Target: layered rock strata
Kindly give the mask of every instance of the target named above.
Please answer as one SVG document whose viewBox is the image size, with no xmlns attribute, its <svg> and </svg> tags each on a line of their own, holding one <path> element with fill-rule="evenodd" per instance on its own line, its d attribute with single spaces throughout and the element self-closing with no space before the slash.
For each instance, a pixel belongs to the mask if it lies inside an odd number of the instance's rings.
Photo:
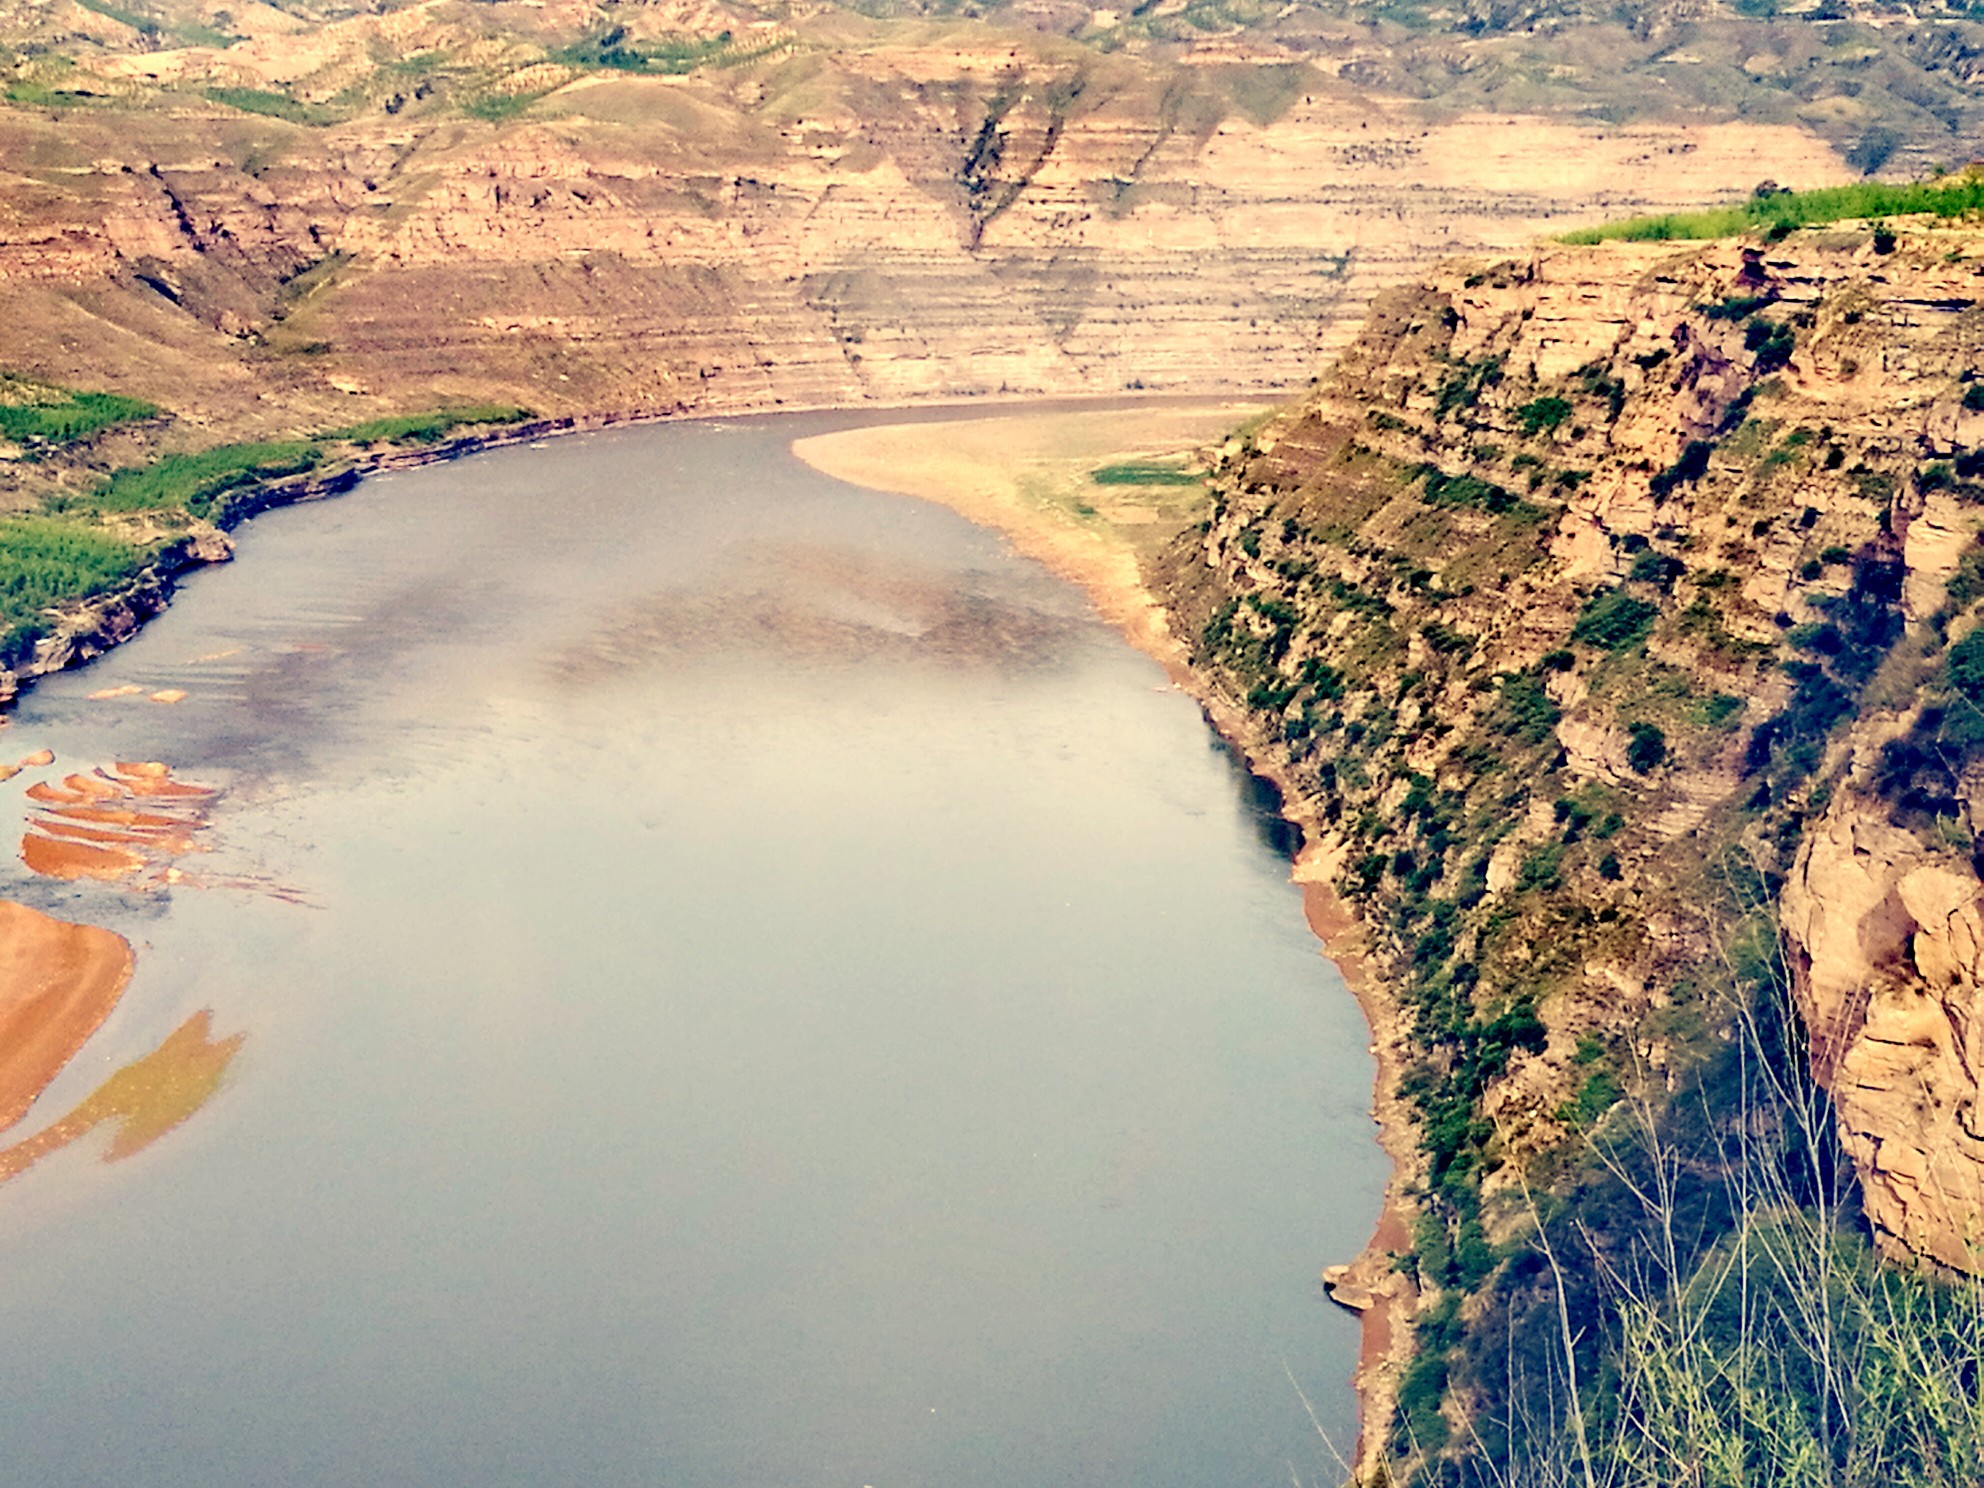
<svg viewBox="0 0 1984 1488">
<path fill-rule="evenodd" d="M 1302 384 L 1379 285 L 1435 254 L 1511 245 L 1573 218 L 1692 204 L 1748 187 L 1761 149 L 1784 177 L 1815 185 L 1845 172 L 1827 147 L 1796 130 L 1469 117 L 1439 122 L 1317 74 L 1256 121 L 1190 68 L 1028 49 L 988 32 L 953 41 L 791 57 L 685 78 L 566 73 L 511 120 L 373 114 L 322 127 L 239 113 L 187 94 L 169 110 L 0 108 L 0 305 L 18 370 L 149 398 L 182 416 L 185 442 L 325 425 L 438 401 L 508 399 L 550 414 L 734 409 L 1027 393 L 1103 393 L 1138 387 L 1247 390 Z"/>
</svg>

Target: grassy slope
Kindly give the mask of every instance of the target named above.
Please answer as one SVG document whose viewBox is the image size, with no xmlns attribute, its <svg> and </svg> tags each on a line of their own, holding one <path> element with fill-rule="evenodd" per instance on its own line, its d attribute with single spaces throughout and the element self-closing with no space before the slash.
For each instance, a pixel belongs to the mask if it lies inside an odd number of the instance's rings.
<svg viewBox="0 0 1984 1488">
<path fill-rule="evenodd" d="M 85 491 L 51 496 L 40 513 L 0 520 L 0 665 L 16 665 L 63 611 L 130 582 L 156 554 L 161 533 L 213 515 L 216 502 L 229 491 L 336 463 L 351 463 L 372 447 L 431 444 L 474 427 L 512 423 L 529 416 L 526 410 L 494 405 L 477 405 L 374 420 L 304 439 L 218 446 L 192 452 L 164 454 L 143 464 L 114 469 Z M 122 418 L 151 417 L 156 408 L 110 394 L 72 393 L 35 383 L 43 402 L 28 407 L 39 419 L 37 430 L 57 429 L 72 444 Z"/>
</svg>

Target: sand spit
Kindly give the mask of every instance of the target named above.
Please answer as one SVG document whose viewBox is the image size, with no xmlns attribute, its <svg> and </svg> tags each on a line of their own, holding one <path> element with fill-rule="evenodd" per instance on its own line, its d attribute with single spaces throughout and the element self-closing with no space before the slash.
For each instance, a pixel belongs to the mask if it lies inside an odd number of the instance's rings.
<svg viewBox="0 0 1984 1488">
<path fill-rule="evenodd" d="M 0 1130 L 14 1124 L 102 1023 L 121 996 L 133 970 L 133 954 L 127 941 L 108 930 L 56 920 L 20 904 L 0 900 Z"/>
<path fill-rule="evenodd" d="M 1199 512 L 1200 486 L 1097 479 L 1097 473 L 1120 474 L 1137 465 L 1182 467 L 1177 457 L 1219 437 L 1262 410 L 1260 404 L 1226 401 L 1003 415 L 853 429 L 795 440 L 795 456 L 822 473 L 858 486 L 934 501 L 1002 534 L 1019 551 L 1084 589 L 1101 614 L 1141 648 L 1174 671 L 1183 660 L 1141 578 L 1138 557 L 1161 546 Z"/>
</svg>

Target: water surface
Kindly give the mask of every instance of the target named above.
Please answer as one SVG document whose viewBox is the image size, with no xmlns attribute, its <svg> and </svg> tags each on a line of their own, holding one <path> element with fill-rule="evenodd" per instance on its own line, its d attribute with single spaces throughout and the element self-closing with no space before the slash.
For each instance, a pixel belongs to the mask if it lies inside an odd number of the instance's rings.
<svg viewBox="0 0 1984 1488">
<path fill-rule="evenodd" d="M 1360 1016 L 1313 940 L 1240 776 L 1187 699 L 1091 616 L 1078 595 L 944 510 L 841 486 L 790 459 L 786 442 L 837 422 L 815 418 L 625 430 L 375 479 L 338 501 L 270 514 L 237 533 L 241 562 L 200 576 L 138 641 L 27 698 L 5 743 L 60 756 L 3 788 L 15 827 L 27 784 L 118 760 L 157 760 L 220 790 L 174 887 L 52 882 L 13 861 L 0 895 L 123 932 L 139 957 L 124 1001 L 6 1142 L 52 1126 L 123 1068 L 210 1016 L 156 1139 L 113 1164 L 93 1128 L 0 1187 L 0 1453 L 18 1483 L 521 1485 L 1276 1485 L 1332 1476 L 1294 1382 L 1347 1445 L 1356 1327 L 1319 1298 L 1317 1268 L 1359 1248 L 1384 1178 L 1366 1114 L 1371 1075 Z"/>
</svg>

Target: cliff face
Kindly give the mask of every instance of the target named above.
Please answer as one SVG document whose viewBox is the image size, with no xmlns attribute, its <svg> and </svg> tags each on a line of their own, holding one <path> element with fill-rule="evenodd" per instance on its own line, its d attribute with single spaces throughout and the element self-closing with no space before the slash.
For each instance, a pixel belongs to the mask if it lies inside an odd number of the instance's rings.
<svg viewBox="0 0 1984 1488">
<path fill-rule="evenodd" d="M 1301 385 L 1377 286 L 1435 255 L 1513 245 L 1563 219 L 1689 205 L 1750 186 L 1759 149 L 1782 177 L 1816 185 L 1849 173 L 1818 137 L 1787 126 L 1600 124 L 1518 115 L 1432 116 L 1406 99 L 1371 95 L 1286 53 L 1237 45 L 1120 56 L 991 25 L 893 25 L 817 16 L 801 34 L 746 17 L 669 11 L 675 26 L 736 27 L 721 64 L 670 77 L 543 61 L 547 43 L 584 35 L 593 9 L 434 3 L 307 29 L 275 12 L 236 15 L 256 33 L 226 46 L 161 47 L 88 10 L 59 9 L 81 31 L 34 42 L 75 52 L 74 62 L 24 61 L 0 114 L 0 302 L 11 369 L 151 399 L 180 418 L 167 445 L 269 436 L 451 401 L 511 401 L 550 415 L 743 409 L 1008 393 L 1103 393 L 1143 386 L 1213 392 Z M 0 38 L 23 15 L 51 25 L 58 11 L 0 9 Z"/>
<path fill-rule="evenodd" d="M 1976 457 L 1984 393 L 1973 394 L 1984 239 L 1956 232 L 1856 228 L 1797 233 L 1774 245 L 1547 247 L 1513 263 L 1446 266 L 1420 286 L 1387 297 L 1312 399 L 1222 452 L 1211 520 L 1172 550 L 1159 578 L 1182 640 L 1307 830 L 1301 871 L 1356 906 L 1392 1005 L 1379 1030 L 1396 1082 L 1384 1095 L 1411 1134 L 1400 1188 L 1419 1221 L 1404 1271 L 1421 1296 L 1421 1361 L 1405 1379 L 1415 1440 L 1436 1439 L 1458 1315 L 1433 1303 L 1480 1287 L 1531 1210 L 1528 1183 L 1552 1181 L 1621 1099 L 1659 1102 L 1717 1059 L 1750 986 L 1772 975 L 1779 905 L 1794 988 L 1883 1243 L 1960 1267 L 1978 1264 L 1978 980 L 1984 921 L 1970 847 L 1977 788 L 1967 661 L 1984 699 L 1984 633 L 1965 651 L 1984 583 Z"/>
</svg>

